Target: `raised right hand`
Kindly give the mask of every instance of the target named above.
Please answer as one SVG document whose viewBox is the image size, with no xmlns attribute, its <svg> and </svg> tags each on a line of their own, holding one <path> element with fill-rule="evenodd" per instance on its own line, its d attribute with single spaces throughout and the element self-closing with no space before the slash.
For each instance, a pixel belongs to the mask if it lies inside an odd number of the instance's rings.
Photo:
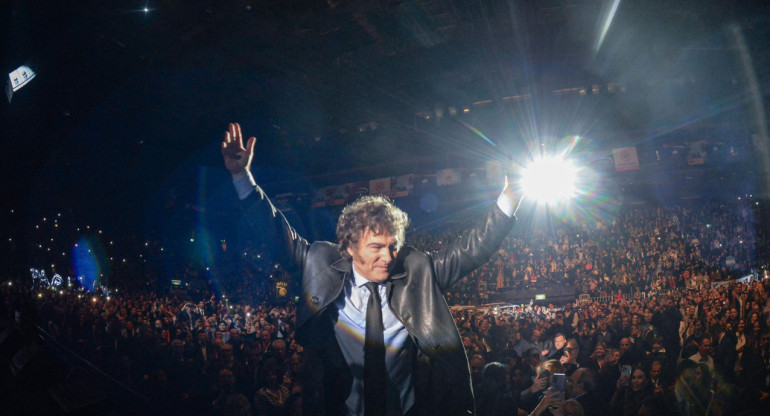
<svg viewBox="0 0 770 416">
<path fill-rule="evenodd" d="M 547 387 L 548 382 L 548 378 L 546 377 L 542 377 L 538 375 L 533 383 L 530 387 L 530 390 L 531 394 L 535 394 L 546 389 Z"/>
<path fill-rule="evenodd" d="M 256 141 L 255 137 L 249 138 L 246 146 L 244 149 L 242 137 L 241 128 L 238 123 L 230 123 L 228 131 L 224 134 L 224 139 L 222 143 L 222 152 L 226 168 L 233 176 L 246 173 L 250 170 L 250 166 L 253 159 L 254 148 Z"/>
<path fill-rule="evenodd" d="M 628 382 L 629 381 L 629 377 L 625 375 L 623 375 L 617 380 L 616 385 L 616 389 L 618 389 L 618 390 L 625 386 Z"/>
<path fill-rule="evenodd" d="M 539 416 L 543 414 L 546 410 L 551 409 L 560 409 L 563 405 L 563 393 L 551 387 L 546 392 L 543 398 L 530 415 L 533 416 Z"/>
</svg>

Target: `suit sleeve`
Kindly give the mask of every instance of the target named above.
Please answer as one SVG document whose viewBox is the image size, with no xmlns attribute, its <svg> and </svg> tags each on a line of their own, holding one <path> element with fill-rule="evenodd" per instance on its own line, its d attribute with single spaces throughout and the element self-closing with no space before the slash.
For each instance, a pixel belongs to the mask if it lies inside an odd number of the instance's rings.
<svg viewBox="0 0 770 416">
<path fill-rule="evenodd" d="M 271 246 L 275 247 L 277 256 L 276 260 L 293 272 L 301 270 L 304 263 L 309 246 L 308 242 L 298 234 L 285 217 L 273 204 L 259 185 L 253 185 L 254 191 L 247 194 L 239 203 L 241 210 L 241 230 L 247 232 L 261 234 L 269 240 Z"/>
<path fill-rule="evenodd" d="M 438 285 L 443 292 L 448 289 L 463 277 L 484 263 L 497 251 L 515 223 L 517 217 L 507 215 L 501 209 L 498 204 L 494 204 L 481 220 L 458 240 L 452 243 L 444 249 L 433 255 L 433 266 Z"/>
</svg>

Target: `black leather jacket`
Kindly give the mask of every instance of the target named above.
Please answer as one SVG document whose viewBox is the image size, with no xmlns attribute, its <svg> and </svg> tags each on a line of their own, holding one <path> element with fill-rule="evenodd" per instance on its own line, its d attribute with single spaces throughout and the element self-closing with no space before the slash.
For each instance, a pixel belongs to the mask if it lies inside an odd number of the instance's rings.
<svg viewBox="0 0 770 416">
<path fill-rule="evenodd" d="M 410 414 L 466 415 L 475 413 L 468 362 L 459 333 L 443 294 L 464 276 L 485 262 L 498 248 L 515 223 L 515 217 L 508 217 L 494 204 L 484 217 L 458 240 L 437 253 L 427 254 L 407 245 L 399 250 L 392 275 L 386 283 L 388 306 L 407 329 L 418 350 L 415 360 L 415 375 L 416 409 L 411 409 Z M 342 292 L 344 282 L 352 271 L 351 261 L 341 257 L 337 245 L 329 242 L 309 243 L 299 236 L 258 186 L 257 191 L 243 202 L 250 224 L 275 227 L 270 233 L 280 237 L 302 277 L 302 294 L 297 313 L 297 338 L 306 350 L 306 376 L 303 388 L 303 408 L 313 414 L 343 414 L 352 379 L 334 335 L 329 313 L 337 313 L 334 307 L 329 308 Z M 263 219 L 255 223 L 255 216 Z"/>
</svg>

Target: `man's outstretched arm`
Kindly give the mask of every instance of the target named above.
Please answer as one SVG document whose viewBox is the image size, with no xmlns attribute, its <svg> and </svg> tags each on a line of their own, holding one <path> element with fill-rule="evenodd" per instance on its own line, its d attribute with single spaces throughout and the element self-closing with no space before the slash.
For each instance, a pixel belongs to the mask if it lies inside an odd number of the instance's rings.
<svg viewBox="0 0 770 416">
<path fill-rule="evenodd" d="M 228 129 L 225 133 L 221 147 L 225 166 L 232 176 L 234 185 L 244 214 L 245 223 L 252 231 L 263 233 L 270 227 L 273 237 L 282 240 L 275 243 L 285 247 L 284 253 L 292 257 L 291 259 L 298 267 L 303 263 L 308 244 L 290 225 L 284 216 L 272 203 L 264 192 L 256 183 L 250 170 L 253 159 L 256 137 L 250 137 L 244 148 L 241 128 L 238 123 L 230 123 Z"/>
<path fill-rule="evenodd" d="M 487 212 L 485 216 L 459 238 L 444 249 L 433 255 L 434 268 L 439 286 L 445 291 L 460 279 L 485 262 L 496 252 L 516 221 L 515 214 L 520 201 L 515 194 L 507 176 L 504 187 L 494 206 Z"/>
</svg>

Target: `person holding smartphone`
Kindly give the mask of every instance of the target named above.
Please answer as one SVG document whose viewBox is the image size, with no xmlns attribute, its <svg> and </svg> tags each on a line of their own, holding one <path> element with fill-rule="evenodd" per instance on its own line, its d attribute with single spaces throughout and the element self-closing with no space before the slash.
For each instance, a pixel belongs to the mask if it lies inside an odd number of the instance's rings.
<svg viewBox="0 0 770 416">
<path fill-rule="evenodd" d="M 564 370 L 563 366 L 556 360 L 549 360 L 540 363 L 536 369 L 536 376 L 531 386 L 520 393 L 520 405 L 525 411 L 530 411 L 535 408 L 545 395 L 547 390 L 553 386 L 553 378 L 555 374 L 559 374 L 563 376 Z M 562 379 L 561 390 L 563 390 L 564 383 Z"/>
<path fill-rule="evenodd" d="M 639 409 L 646 397 L 652 395 L 652 390 L 648 381 L 649 379 L 645 370 L 640 367 L 636 367 L 631 373 L 630 377 L 624 374 L 617 380 L 616 389 L 610 402 L 610 407 L 612 414 L 629 416 L 638 414 Z"/>
</svg>

